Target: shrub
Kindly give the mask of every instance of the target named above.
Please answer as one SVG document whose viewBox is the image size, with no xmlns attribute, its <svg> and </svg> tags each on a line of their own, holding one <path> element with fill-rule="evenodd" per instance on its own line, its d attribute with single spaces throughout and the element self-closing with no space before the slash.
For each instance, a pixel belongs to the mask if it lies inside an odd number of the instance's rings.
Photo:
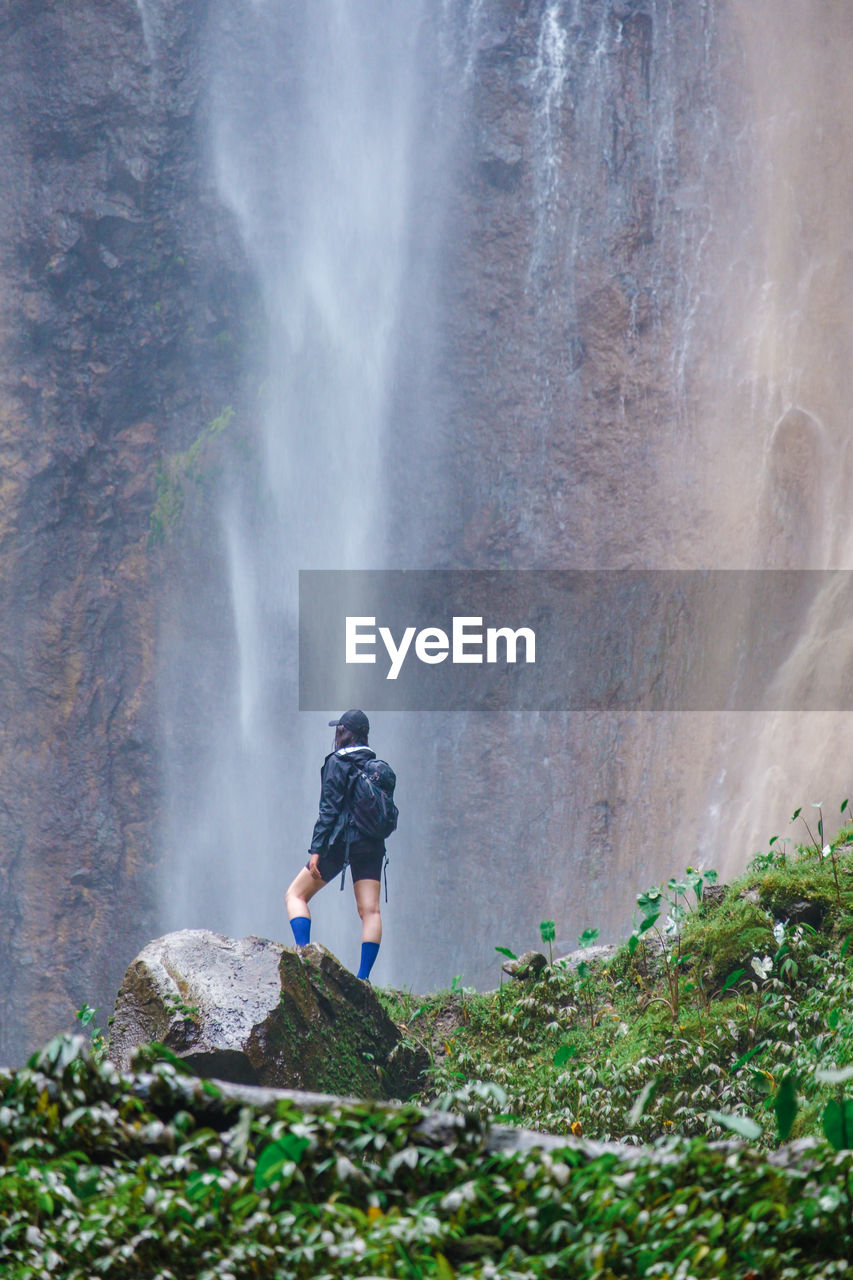
<svg viewBox="0 0 853 1280">
<path fill-rule="evenodd" d="M 684 926 L 683 951 L 691 957 L 698 972 L 714 988 L 718 988 L 738 969 L 747 969 L 753 956 L 774 953 L 778 947 L 773 932 L 773 920 L 766 910 L 757 902 L 747 897 L 737 897 L 729 893 L 713 913 L 702 919 L 695 917 L 688 919 Z"/>
</svg>

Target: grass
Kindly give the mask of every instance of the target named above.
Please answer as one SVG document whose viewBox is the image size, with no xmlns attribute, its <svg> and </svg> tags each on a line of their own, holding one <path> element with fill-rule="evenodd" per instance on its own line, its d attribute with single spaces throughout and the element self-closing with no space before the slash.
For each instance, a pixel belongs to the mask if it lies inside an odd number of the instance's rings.
<svg viewBox="0 0 853 1280">
<path fill-rule="evenodd" d="M 820 1136 L 822 1114 L 833 1090 L 815 1073 L 853 1062 L 853 960 L 848 943 L 851 925 L 847 886 L 853 886 L 853 849 L 847 828 L 833 841 L 832 858 L 813 848 L 785 849 L 758 858 L 744 875 L 684 916 L 679 943 L 678 1000 L 672 1000 L 673 971 L 650 929 L 632 951 L 624 945 L 610 962 L 592 963 L 582 977 L 554 962 L 538 980 L 512 984 L 496 994 L 468 994 L 463 1007 L 451 991 L 418 1002 L 394 992 L 382 993 L 386 1008 L 407 1034 L 430 1046 L 433 1065 L 416 1100 L 425 1104 L 438 1099 L 460 1111 L 472 1105 L 533 1128 L 600 1139 L 648 1142 L 672 1135 L 722 1137 L 726 1128 L 712 1113 L 745 1117 L 758 1126 L 763 1146 L 773 1147 L 778 1141 L 777 1104 L 783 1079 L 797 1078 L 799 1102 L 794 1135 Z M 790 921 L 796 904 L 800 912 L 820 921 L 820 927 Z M 482 1085 L 497 1086 L 493 1095 L 482 1094 Z"/>
</svg>

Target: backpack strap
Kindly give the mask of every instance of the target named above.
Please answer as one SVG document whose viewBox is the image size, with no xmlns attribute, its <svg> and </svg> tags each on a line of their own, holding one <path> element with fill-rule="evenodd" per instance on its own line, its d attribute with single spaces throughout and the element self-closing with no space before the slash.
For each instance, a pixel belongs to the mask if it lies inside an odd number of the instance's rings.
<svg viewBox="0 0 853 1280">
<path fill-rule="evenodd" d="M 342 892 L 344 889 L 346 873 L 347 868 L 350 862 L 350 848 L 351 840 L 347 837 L 345 840 L 345 852 L 344 861 L 341 874 L 341 883 L 340 888 Z"/>
</svg>

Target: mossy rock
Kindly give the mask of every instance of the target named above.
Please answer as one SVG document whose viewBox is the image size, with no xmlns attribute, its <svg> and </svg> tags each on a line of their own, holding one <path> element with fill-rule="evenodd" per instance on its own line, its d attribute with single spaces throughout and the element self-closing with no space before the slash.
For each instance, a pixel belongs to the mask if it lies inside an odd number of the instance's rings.
<svg viewBox="0 0 853 1280">
<path fill-rule="evenodd" d="M 685 923 L 682 941 L 682 952 L 691 957 L 699 972 L 715 987 L 721 986 L 736 969 L 748 969 L 752 956 L 774 954 L 778 946 L 773 931 L 773 919 L 759 903 L 751 899 L 728 896 L 712 915 L 703 920 L 693 916 Z"/>
<path fill-rule="evenodd" d="M 309 945 L 298 953 L 285 947 L 280 958 L 281 997 L 277 1014 L 264 1028 L 268 1057 L 288 1060 L 301 1086 L 329 1093 L 368 1098 L 407 1098 L 417 1089 L 421 1072 L 427 1067 L 427 1052 L 402 1043 L 399 1031 L 368 984 L 358 979 L 322 946 Z"/>
<path fill-rule="evenodd" d="M 761 905 L 777 920 L 798 923 L 803 921 L 819 929 L 826 918 L 839 905 L 831 861 L 807 863 L 801 860 L 765 872 L 758 886 L 758 894 Z M 842 900 L 845 906 L 850 906 L 851 893 L 842 891 Z"/>
<path fill-rule="evenodd" d="M 429 1060 L 426 1050 L 405 1040 L 368 983 L 359 980 L 322 946 L 311 945 L 298 952 L 280 943 L 253 937 L 236 941 L 202 929 L 175 932 L 148 944 L 130 966 L 118 995 L 108 1055 L 123 1070 L 129 1069 L 136 1047 L 156 1040 L 165 1044 L 200 1075 L 239 1083 L 291 1088 L 376 1099 L 409 1097 L 415 1092 Z"/>
</svg>

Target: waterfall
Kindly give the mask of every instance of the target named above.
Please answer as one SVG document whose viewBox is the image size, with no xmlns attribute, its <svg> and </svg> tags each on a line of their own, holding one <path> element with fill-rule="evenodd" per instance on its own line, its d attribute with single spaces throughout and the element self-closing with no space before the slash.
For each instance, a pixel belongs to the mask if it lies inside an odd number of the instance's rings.
<svg viewBox="0 0 853 1280">
<path fill-rule="evenodd" d="M 159 75 L 157 61 L 157 49 L 155 31 L 155 18 L 150 9 L 150 0 L 136 0 L 136 6 L 139 16 L 145 48 L 152 68 L 151 87 L 152 100 L 158 89 Z"/>
<path fill-rule="evenodd" d="M 297 570 L 311 568 L 752 568 L 845 565 L 851 553 L 842 512 L 851 469 L 846 419 L 849 325 L 834 327 L 850 266 L 844 238 L 849 123 L 841 53 L 827 81 L 816 35 L 828 22 L 840 51 L 851 44 L 843 14 L 786 3 L 540 0 L 519 4 L 318 0 L 311 4 L 213 0 L 207 41 L 210 168 L 218 199 L 230 213 L 254 286 L 253 346 L 246 353 L 242 435 L 253 464 L 222 479 L 219 530 L 228 591 L 199 625 L 191 681 L 210 692 L 201 736 L 180 678 L 166 680 L 166 766 L 171 788 L 164 824 L 166 922 L 288 937 L 282 891 L 307 854 L 326 732 L 322 716 L 296 712 Z M 563 943 L 591 924 L 615 935 L 627 923 L 633 892 L 694 862 L 735 870 L 811 788 L 841 789 L 847 718 L 796 720 L 808 753 L 786 738 L 780 715 L 715 712 L 377 715 L 371 740 L 399 772 L 401 830 L 392 843 L 390 919 L 376 977 L 402 985 L 495 980 L 494 945 L 533 945 L 539 919 L 556 918 Z M 329 888 L 316 902 L 317 934 L 352 964 L 358 937 L 351 897 Z M 816 616 L 833 617 L 823 601 L 783 673 L 795 708 Z M 827 98 L 816 144 L 810 102 L 793 91 L 804 82 Z"/>
<path fill-rule="evenodd" d="M 182 850 L 169 898 L 172 922 L 211 923 L 228 931 L 288 936 L 283 890 L 306 858 L 319 792 L 318 769 L 334 735 L 321 716 L 299 717 L 295 681 L 298 569 L 380 567 L 389 561 L 384 457 L 391 443 L 391 400 L 398 362 L 404 293 L 416 274 L 407 264 L 414 228 L 427 220 L 413 205 L 423 35 L 419 5 L 322 1 L 311 6 L 229 2 L 214 6 L 210 32 L 212 160 L 219 197 L 232 212 L 260 294 L 258 346 L 248 359 L 256 469 L 252 483 L 226 485 L 222 501 L 222 536 L 229 580 L 233 670 L 205 763 L 193 769 L 195 806 L 177 797 L 168 825 L 168 843 Z M 342 955 L 351 960 L 359 941 L 349 885 L 345 903 L 329 890 L 314 912 Z M 375 726 L 376 746 L 394 759 L 392 735 Z M 418 332 L 409 330 L 404 341 L 417 347 Z"/>
</svg>

